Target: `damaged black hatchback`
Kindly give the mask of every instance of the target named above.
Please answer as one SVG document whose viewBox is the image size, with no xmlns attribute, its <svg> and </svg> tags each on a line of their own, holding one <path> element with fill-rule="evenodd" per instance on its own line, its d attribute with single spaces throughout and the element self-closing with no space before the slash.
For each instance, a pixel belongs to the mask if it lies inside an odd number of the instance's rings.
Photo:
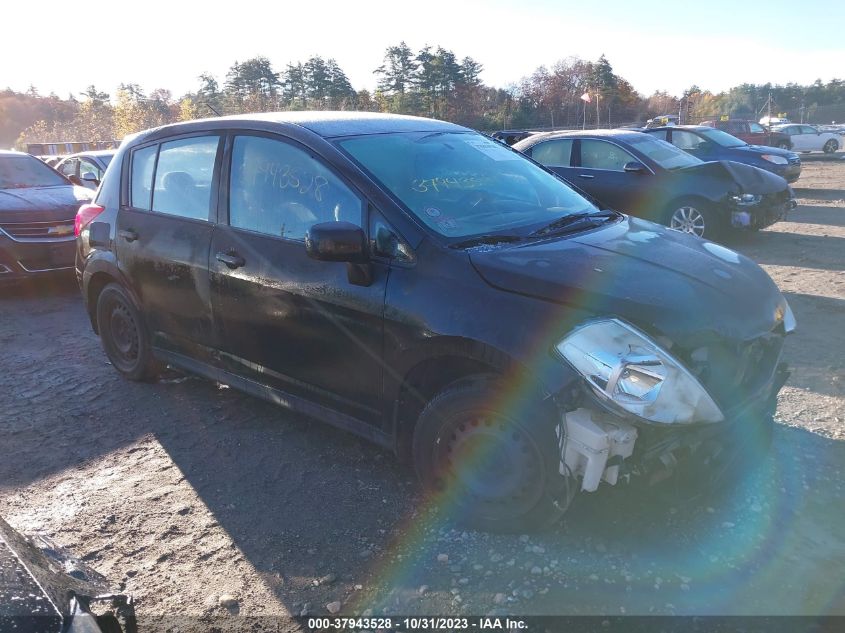
<svg viewBox="0 0 845 633">
<path fill-rule="evenodd" d="M 126 140 L 108 169 L 95 202 L 80 209 L 76 268 L 91 321 L 113 366 L 130 380 L 150 380 L 167 364 L 225 383 L 293 410 L 351 430 L 412 459 L 423 483 L 444 499 L 453 517 L 490 530 L 520 530 L 548 525 L 563 513 L 577 490 L 592 491 L 638 474 L 653 477 L 673 468 L 717 467 L 713 457 L 743 461 L 767 442 L 776 396 L 787 374 L 780 361 L 783 339 L 796 325 L 789 306 L 770 278 L 752 261 L 717 244 L 595 206 L 552 173 L 504 145 L 465 128 L 429 119 L 364 113 L 299 112 L 217 118 L 162 127 Z"/>
</svg>

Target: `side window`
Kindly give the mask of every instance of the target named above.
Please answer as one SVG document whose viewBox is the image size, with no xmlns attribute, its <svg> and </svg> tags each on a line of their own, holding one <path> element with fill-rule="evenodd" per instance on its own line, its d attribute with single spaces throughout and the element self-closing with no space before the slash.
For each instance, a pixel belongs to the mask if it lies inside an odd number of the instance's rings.
<svg viewBox="0 0 845 633">
<path fill-rule="evenodd" d="M 623 171 L 625 163 L 638 160 L 629 153 L 621 148 L 611 143 L 602 140 L 588 139 L 581 139 L 581 166 L 585 168 L 589 168 L 619 171 Z"/>
<path fill-rule="evenodd" d="M 79 171 L 80 177 L 87 173 L 92 173 L 99 180 L 101 179 L 102 173 L 100 169 L 93 163 L 83 159 L 80 159 L 80 167 Z"/>
<path fill-rule="evenodd" d="M 548 140 L 533 147 L 531 157 L 538 162 L 547 166 L 552 166 L 569 167 L 571 156 L 573 139 Z"/>
<path fill-rule="evenodd" d="M 699 149 L 703 139 L 697 135 L 690 132 L 676 129 L 672 133 L 672 144 L 681 149 L 687 151 Z"/>
<path fill-rule="evenodd" d="M 193 219 L 208 220 L 209 216 L 213 173 L 220 137 L 216 136 L 195 137 L 162 143 L 155 172 L 155 184 L 153 193 L 152 210 L 159 212 Z"/>
<path fill-rule="evenodd" d="M 344 183 L 319 161 L 306 152 L 286 142 L 257 136 L 237 136 L 234 141 L 230 181 L 229 222 L 231 226 L 289 239 L 303 240 L 308 229 L 314 224 L 333 221 L 343 221 L 362 226 L 362 202 Z"/>
<path fill-rule="evenodd" d="M 150 207 L 152 188 L 152 181 L 157 153 L 158 144 L 132 151 L 130 186 L 130 207 L 149 211 Z"/>
<path fill-rule="evenodd" d="M 740 122 L 734 121 L 729 121 L 726 130 L 729 134 L 744 133 L 745 129 L 744 125 Z"/>
<path fill-rule="evenodd" d="M 753 133 L 764 133 L 767 131 L 760 124 L 756 123 L 751 123 L 750 126 L 750 131 Z"/>
<path fill-rule="evenodd" d="M 68 159 L 61 167 L 59 172 L 66 176 L 76 175 L 76 167 L 78 163 L 77 159 Z"/>
<path fill-rule="evenodd" d="M 668 130 L 656 130 L 658 131 L 651 132 L 651 131 L 647 132 L 649 135 L 663 141 L 667 141 Z"/>
<path fill-rule="evenodd" d="M 815 135 L 818 133 L 816 129 L 812 127 L 808 126 L 802 126 L 801 129 L 801 134 L 810 134 Z"/>
</svg>

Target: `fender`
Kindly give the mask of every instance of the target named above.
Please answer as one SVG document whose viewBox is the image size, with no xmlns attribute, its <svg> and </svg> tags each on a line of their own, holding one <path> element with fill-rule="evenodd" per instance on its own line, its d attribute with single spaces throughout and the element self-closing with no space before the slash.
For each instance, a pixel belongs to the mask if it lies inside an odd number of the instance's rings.
<svg viewBox="0 0 845 633">
<path fill-rule="evenodd" d="M 132 285 L 119 268 L 115 255 L 111 250 L 93 250 L 89 255 L 83 270 L 81 285 L 82 298 L 94 332 L 99 334 L 96 319 L 96 304 L 91 305 L 89 301 L 91 289 L 90 285 L 93 278 L 103 274 L 107 275 L 122 286 L 132 301 L 137 310 L 141 310 L 141 302 Z"/>
</svg>

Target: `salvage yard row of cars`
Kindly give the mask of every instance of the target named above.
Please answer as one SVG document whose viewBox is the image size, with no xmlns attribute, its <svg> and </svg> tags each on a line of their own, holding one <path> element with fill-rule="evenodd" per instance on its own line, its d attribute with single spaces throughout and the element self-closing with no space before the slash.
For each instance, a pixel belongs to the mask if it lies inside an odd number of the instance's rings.
<svg viewBox="0 0 845 633">
<path fill-rule="evenodd" d="M 789 374 L 780 359 L 784 338 L 797 327 L 789 305 L 770 278 L 752 261 L 708 239 L 735 228 L 758 229 L 782 218 L 794 202 L 787 181 L 768 170 L 724 160 L 705 161 L 676 146 L 681 129 L 534 134 L 511 148 L 462 126 L 423 118 L 365 113 L 300 112 L 226 117 L 163 126 L 125 139 L 92 193 L 27 154 L 0 153 L 0 278 L 22 277 L 48 270 L 75 268 L 88 316 L 113 367 L 129 380 L 152 381 L 166 364 L 216 380 L 362 435 L 412 461 L 425 487 L 455 495 L 458 519 L 485 530 L 532 530 L 558 520 L 578 490 L 589 492 L 630 478 L 651 479 L 676 469 L 714 482 L 755 458 L 767 446 L 777 394 Z M 721 131 L 691 130 L 725 150 Z M 771 149 L 745 151 L 756 160 L 784 156 Z"/>
</svg>

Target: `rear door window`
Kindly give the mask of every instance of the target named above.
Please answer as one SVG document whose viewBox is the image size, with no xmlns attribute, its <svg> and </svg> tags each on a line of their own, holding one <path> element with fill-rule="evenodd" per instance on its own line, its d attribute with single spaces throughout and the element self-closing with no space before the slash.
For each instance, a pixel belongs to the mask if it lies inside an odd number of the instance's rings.
<svg viewBox="0 0 845 633">
<path fill-rule="evenodd" d="M 570 163 L 573 143 L 573 139 L 558 139 L 543 142 L 533 147 L 531 157 L 538 162 L 546 166 L 569 167 Z"/>
<path fill-rule="evenodd" d="M 624 171 L 625 164 L 637 160 L 635 157 L 615 144 L 603 140 L 587 139 L 581 139 L 581 167 L 617 171 Z"/>
<path fill-rule="evenodd" d="M 686 131 L 676 129 L 672 131 L 672 144 L 685 151 L 694 151 L 699 149 L 703 139 L 696 134 Z"/>
<path fill-rule="evenodd" d="M 284 141 L 264 137 L 243 135 L 236 137 L 233 145 L 230 181 L 229 222 L 230 226 L 273 236 L 296 240 L 304 240 L 307 230 L 316 223 L 342 221 L 362 226 L 363 206 L 361 199 L 318 159 L 302 149 Z"/>
<path fill-rule="evenodd" d="M 211 191 L 215 164 L 221 137 L 213 136 L 193 137 L 162 143 L 160 149 L 155 174 L 155 182 L 152 201 L 152 211 L 199 220 L 209 220 L 210 213 Z"/>
</svg>

